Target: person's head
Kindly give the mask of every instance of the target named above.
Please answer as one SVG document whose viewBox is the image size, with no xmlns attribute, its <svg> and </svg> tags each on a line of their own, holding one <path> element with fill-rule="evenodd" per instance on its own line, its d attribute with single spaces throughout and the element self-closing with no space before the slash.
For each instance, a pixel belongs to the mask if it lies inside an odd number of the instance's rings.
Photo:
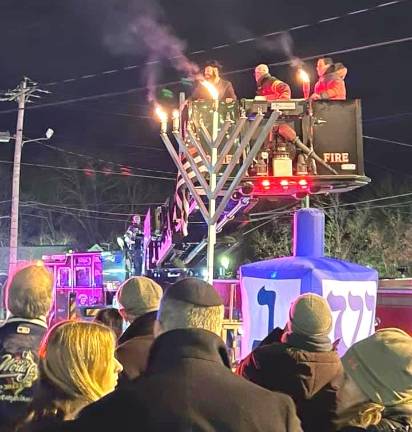
<svg viewBox="0 0 412 432">
<path fill-rule="evenodd" d="M 317 69 L 318 76 L 320 77 L 324 75 L 329 67 L 333 65 L 333 61 L 332 58 L 328 57 L 318 58 L 316 69 Z"/>
<path fill-rule="evenodd" d="M 155 337 L 172 330 L 196 328 L 210 331 L 220 336 L 221 334 L 224 308 L 221 298 L 212 286 L 206 282 L 202 280 L 194 278 L 186 278 L 176 283 L 167 289 L 162 299 L 155 324 Z"/>
<path fill-rule="evenodd" d="M 117 296 L 119 304 L 119 311 L 124 320 L 131 322 L 143 315 L 147 313 L 157 311 L 159 308 L 160 301 L 163 294 L 161 286 L 151 279 L 143 276 L 134 276 L 125 281 L 120 287 Z"/>
<path fill-rule="evenodd" d="M 82 399 L 88 402 L 92 402 L 97 400 L 114 390 L 116 386 L 118 375 L 123 368 L 115 358 L 115 337 L 112 331 L 107 327 L 98 323 L 75 321 L 66 321 L 59 323 L 50 329 L 43 340 L 39 350 L 40 364 L 40 378 L 71 400 Z"/>
<path fill-rule="evenodd" d="M 222 67 L 220 63 L 215 60 L 211 60 L 207 62 L 206 63 L 204 69 L 204 76 L 206 80 L 212 82 L 216 82 L 220 79 L 220 75 L 222 70 Z"/>
<path fill-rule="evenodd" d="M 97 313 L 94 320 L 95 322 L 103 324 L 107 326 L 113 330 L 118 339 L 122 333 L 123 327 L 123 319 L 120 313 L 117 309 L 113 308 L 106 308 L 104 309 L 100 309 Z"/>
<path fill-rule="evenodd" d="M 7 308 L 12 315 L 28 319 L 46 317 L 51 307 L 53 299 L 53 275 L 41 264 L 30 265 L 19 270 L 15 273 L 8 284 L 7 289 L 6 299 Z"/>
<path fill-rule="evenodd" d="M 140 215 L 133 215 L 131 219 L 131 223 L 134 225 L 140 225 L 141 221 Z"/>
<path fill-rule="evenodd" d="M 255 79 L 257 83 L 263 76 L 269 74 L 269 69 L 267 65 L 265 64 L 261 64 L 257 66 L 256 67 L 254 73 Z"/>
<path fill-rule="evenodd" d="M 412 337 L 401 330 L 393 328 L 379 330 L 373 335 L 354 344 L 346 353 L 342 359 L 345 375 L 344 379 L 338 391 L 338 414 L 342 425 L 349 424 L 366 428 L 370 425 L 375 425 L 379 423 L 383 409 L 405 404 L 412 404 Z"/>
<path fill-rule="evenodd" d="M 297 297 L 295 301 L 291 305 L 289 312 L 289 318 L 284 335 L 283 340 L 287 338 L 289 334 L 293 333 L 301 335 L 303 338 L 308 337 L 314 337 L 327 338 L 332 328 L 332 315 L 328 302 L 322 297 L 313 293 L 307 293 Z"/>
</svg>

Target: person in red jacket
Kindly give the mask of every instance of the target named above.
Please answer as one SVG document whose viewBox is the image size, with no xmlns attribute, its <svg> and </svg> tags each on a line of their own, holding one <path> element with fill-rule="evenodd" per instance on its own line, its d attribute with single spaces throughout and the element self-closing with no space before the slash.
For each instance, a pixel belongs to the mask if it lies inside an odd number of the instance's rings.
<svg viewBox="0 0 412 432">
<path fill-rule="evenodd" d="M 347 72 L 347 68 L 341 63 L 334 64 L 332 59 L 328 57 L 318 59 L 317 66 L 317 71 L 319 78 L 314 88 L 314 92 L 311 97 L 314 100 L 346 100 L 346 88 L 344 79 L 345 79 Z"/>
<path fill-rule="evenodd" d="M 291 90 L 289 85 L 275 77 L 270 75 L 268 66 L 265 64 L 259 64 L 255 69 L 255 78 L 257 85 L 257 96 L 264 96 L 268 100 L 283 100 L 291 98 Z"/>
</svg>

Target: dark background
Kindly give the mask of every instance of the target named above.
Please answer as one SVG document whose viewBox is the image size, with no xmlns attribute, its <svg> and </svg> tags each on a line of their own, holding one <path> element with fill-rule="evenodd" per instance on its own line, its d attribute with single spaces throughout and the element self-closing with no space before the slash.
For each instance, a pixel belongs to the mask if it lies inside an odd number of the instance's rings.
<svg viewBox="0 0 412 432">
<path fill-rule="evenodd" d="M 412 40 L 395 42 L 399 39 L 411 38 L 412 2 L 406 0 L 376 8 L 385 1 L 351 0 L 340 1 L 254 0 L 211 0 L 201 2 L 197 0 L 130 1 L 126 0 L 0 0 L 0 90 L 14 88 L 24 75 L 40 83 L 42 88 L 52 92 L 27 108 L 25 120 L 25 137 L 41 137 L 49 126 L 56 131 L 50 144 L 64 150 L 97 157 L 110 162 L 129 164 L 138 173 L 162 175 L 162 172 L 138 171 L 142 169 L 166 171 L 163 175 L 173 178 L 174 167 L 158 136 L 158 124 L 151 119 L 152 113 L 147 101 L 147 77 L 154 72 L 144 64 L 154 56 L 161 61 L 156 65 L 156 83 L 160 84 L 181 79 L 185 74 L 174 69 L 166 58 L 176 48 L 185 45 L 185 52 L 191 61 L 200 64 L 213 57 L 221 62 L 239 97 L 253 97 L 255 88 L 253 69 L 257 63 L 285 63 L 293 57 L 312 58 L 306 62 L 313 83 L 317 79 L 314 66 L 316 57 L 338 51 L 333 57 L 348 67 L 346 82 L 349 98 L 362 98 L 365 135 L 411 144 L 411 91 Z M 367 174 L 376 182 L 391 173 L 395 181 L 404 184 L 412 173 L 410 154 L 412 147 L 367 139 L 364 144 Z M 55 150 L 33 143 L 24 148 L 23 162 L 57 164 L 58 154 Z M 42 185 L 50 176 L 50 169 L 22 166 L 22 189 Z M 271 67 L 272 74 L 290 83 L 295 97 L 302 97 L 294 69 L 287 64 Z M 15 103 L 3 102 L 0 106 L 0 131 L 14 131 L 16 119 Z M 160 186 L 159 201 L 174 188 L 170 180 L 151 179 Z M 142 34 L 138 24 L 143 16 L 156 23 L 152 34 Z M 13 143 L 0 145 L 0 160 L 12 161 Z M 6 185 L 11 172 L 11 167 L 2 161 L 1 182 Z M 160 42 L 156 37 L 157 31 L 175 36 Z M 176 94 L 181 88 L 190 89 L 179 84 L 166 86 Z M 263 34 L 286 31 L 286 34 L 261 38 Z M 87 166 L 87 158 L 79 157 L 79 167 Z M 1 214 L 8 215 L 9 205 L 1 206 Z M 47 202 L 53 204 L 53 193 L 48 193 Z M 334 17 L 338 18 L 320 24 L 320 20 Z M 370 47 L 388 41 L 387 45 Z"/>
</svg>

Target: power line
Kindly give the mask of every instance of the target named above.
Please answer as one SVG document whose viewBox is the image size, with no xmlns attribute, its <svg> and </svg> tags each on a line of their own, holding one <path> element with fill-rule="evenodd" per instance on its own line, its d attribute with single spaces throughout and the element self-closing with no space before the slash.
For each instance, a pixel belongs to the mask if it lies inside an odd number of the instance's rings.
<svg viewBox="0 0 412 432">
<path fill-rule="evenodd" d="M 404 112 L 402 113 L 397 113 L 384 116 L 374 117 L 376 118 L 364 119 L 363 122 L 366 123 L 373 122 L 377 121 L 388 120 L 405 116 L 411 116 L 412 114 L 412 112 Z"/>
<path fill-rule="evenodd" d="M 408 192 L 408 193 L 393 195 L 377 198 L 366 200 L 339 204 L 339 208 L 357 205 L 362 204 L 367 204 L 369 203 L 382 201 L 405 197 L 408 196 L 412 196 L 412 192 Z M 261 212 L 252 214 L 249 216 L 263 216 L 261 217 L 263 218 L 254 220 L 255 221 L 263 220 L 265 214 L 267 218 L 273 217 L 271 216 L 275 213 L 270 211 L 269 211 L 267 212 Z M 329 209 L 335 207 L 332 205 L 328 205 L 330 206 L 319 206 L 320 209 Z"/>
<path fill-rule="evenodd" d="M 72 103 L 95 100 L 125 95 L 147 90 L 146 86 L 121 91 L 104 93 L 100 94 L 81 97 L 63 100 L 47 103 L 29 106 L 25 109 L 37 109 L 64 105 Z M 403 38 L 390 40 L 349 48 L 321 53 L 305 57 L 300 60 L 304 61 L 313 60 L 322 57 L 361 51 L 373 48 L 377 48 L 385 46 L 389 46 L 412 41 L 412 36 L 408 36 Z M 253 71 L 255 67 L 248 67 L 227 72 L 222 75 L 229 75 Z M 287 65 L 292 64 L 293 60 L 287 60 L 268 64 L 270 67 Z M 179 79 L 178 81 L 171 81 L 162 83 L 155 86 L 156 88 L 160 88 L 164 86 L 172 86 L 181 83 Z M 6 110 L 0 111 L 0 114 L 16 113 L 15 109 Z M 411 0 L 402 0 L 406 2 Z"/>
<path fill-rule="evenodd" d="M 367 8 L 350 11 L 342 14 L 343 15 L 329 17 L 301 25 L 294 26 L 281 30 L 264 34 L 259 36 L 242 39 L 230 42 L 221 43 L 210 48 L 197 50 L 191 52 L 186 55 L 193 56 L 207 53 L 205 52 L 224 49 L 257 41 L 265 38 L 269 38 L 289 32 L 305 29 L 326 23 L 333 22 L 352 16 L 378 10 L 385 7 L 395 6 L 396 5 L 411 0 L 396 0 L 378 4 L 378 5 Z M 97 77 L 110 76 L 113 74 L 141 68 L 149 64 L 160 63 L 159 61 L 152 61 L 150 62 L 146 62 L 139 65 L 131 65 L 121 68 L 108 70 L 96 73 L 89 74 L 85 74 L 79 77 L 74 77 L 58 81 L 42 84 L 46 86 L 55 86 L 55 85 L 71 83 L 81 80 L 86 80 Z"/>
<path fill-rule="evenodd" d="M 369 136 L 363 135 L 363 139 L 364 138 L 371 140 L 376 141 L 393 144 L 405 147 L 412 148 L 412 144 L 410 144 L 398 141 L 392 140 L 376 137 Z"/>
<path fill-rule="evenodd" d="M 40 211 L 46 211 L 54 213 L 72 216 L 72 217 L 83 218 L 95 219 L 100 220 L 118 222 L 126 222 L 129 220 L 127 219 L 118 218 L 116 219 L 112 218 L 108 218 L 94 215 L 81 214 L 72 212 L 69 212 L 65 210 L 40 208 L 33 206 L 28 206 Z"/>
<path fill-rule="evenodd" d="M 102 159 L 93 157 L 95 156 L 87 155 L 67 150 L 48 144 L 42 141 L 33 140 L 46 147 L 57 151 L 76 156 L 82 158 L 91 159 L 94 161 L 105 163 L 122 167 L 128 168 L 133 170 L 137 170 L 151 172 L 156 172 L 164 174 L 169 174 L 176 175 L 176 173 L 174 172 L 159 170 L 134 167 L 121 163 L 109 161 Z"/>
<path fill-rule="evenodd" d="M 43 164 L 29 163 L 22 162 L 21 165 L 43 168 L 50 168 L 58 170 L 72 171 L 83 172 L 88 169 L 69 167 L 64 167 L 60 166 Z M 139 174 L 134 174 L 130 173 L 126 174 L 113 172 L 109 175 L 116 175 L 124 177 L 130 177 L 145 178 L 163 180 L 176 181 L 176 178 L 156 176 L 151 175 Z M 92 174 L 101 174 L 108 175 L 107 171 L 93 169 Z M 13 164 L 13 161 L 0 160 L 0 163 L 7 164 Z"/>
<path fill-rule="evenodd" d="M 44 203 L 36 201 L 29 201 L 25 203 L 22 204 L 28 204 L 26 205 L 32 206 L 32 204 L 44 207 L 56 208 L 64 210 L 75 210 L 75 211 L 92 213 L 101 214 L 105 214 L 117 216 L 131 216 L 137 213 L 123 213 L 106 211 L 98 210 L 86 209 L 82 208 L 72 207 L 62 205 L 58 205 L 46 203 Z"/>
</svg>

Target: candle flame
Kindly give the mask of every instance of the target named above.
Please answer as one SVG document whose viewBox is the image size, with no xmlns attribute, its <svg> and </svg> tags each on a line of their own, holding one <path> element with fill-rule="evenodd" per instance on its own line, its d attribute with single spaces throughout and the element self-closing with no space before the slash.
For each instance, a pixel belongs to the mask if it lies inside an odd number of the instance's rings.
<svg viewBox="0 0 412 432">
<path fill-rule="evenodd" d="M 167 114 L 162 108 L 160 105 L 156 105 L 155 109 L 155 113 L 158 118 L 161 122 L 166 122 L 168 117 Z"/>
<path fill-rule="evenodd" d="M 179 110 L 175 109 L 174 109 L 172 113 L 172 119 L 175 119 L 179 117 Z"/>
<path fill-rule="evenodd" d="M 310 78 L 307 72 L 303 69 L 299 69 L 298 74 L 299 77 L 301 81 L 305 83 L 309 83 L 310 82 Z"/>
<path fill-rule="evenodd" d="M 201 83 L 208 91 L 210 94 L 213 100 L 218 100 L 218 91 L 214 85 L 209 82 L 205 80 L 204 79 Z"/>
</svg>

